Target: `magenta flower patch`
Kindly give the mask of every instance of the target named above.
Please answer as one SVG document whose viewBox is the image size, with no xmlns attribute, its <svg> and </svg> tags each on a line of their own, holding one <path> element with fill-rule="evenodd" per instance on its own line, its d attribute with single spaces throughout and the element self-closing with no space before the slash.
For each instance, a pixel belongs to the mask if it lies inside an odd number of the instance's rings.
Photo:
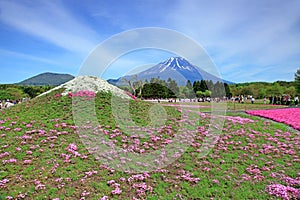
<svg viewBox="0 0 300 200">
<path fill-rule="evenodd" d="M 257 116 L 263 117 L 274 120 L 275 121 L 284 123 L 289 125 L 298 130 L 300 130 L 300 108 L 286 108 L 288 109 L 283 109 L 265 110 L 254 110 L 246 111 L 246 113 Z"/>
</svg>

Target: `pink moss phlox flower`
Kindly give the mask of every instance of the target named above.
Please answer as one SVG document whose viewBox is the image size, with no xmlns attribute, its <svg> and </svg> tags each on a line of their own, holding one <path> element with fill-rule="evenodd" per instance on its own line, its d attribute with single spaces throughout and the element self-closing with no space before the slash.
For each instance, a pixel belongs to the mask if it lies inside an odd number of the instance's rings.
<svg viewBox="0 0 300 200">
<path fill-rule="evenodd" d="M 251 180 L 251 176 L 247 174 L 242 174 L 241 176 L 242 180 L 247 181 Z"/>
<path fill-rule="evenodd" d="M 4 180 L 0 180 L 0 188 L 5 188 L 6 187 L 6 183 L 10 182 L 9 181 L 8 179 L 2 179 Z"/>
<path fill-rule="evenodd" d="M 133 182 L 131 181 L 137 180 L 141 181 L 146 179 L 150 177 L 150 175 L 146 172 L 142 174 L 135 174 L 128 178 L 128 182 Z"/>
<path fill-rule="evenodd" d="M 61 183 L 63 180 L 63 178 L 59 177 L 61 178 L 57 178 L 56 177 L 55 182 Z"/>
<path fill-rule="evenodd" d="M 29 164 L 33 161 L 31 160 L 24 160 L 23 163 L 25 164 Z"/>
<path fill-rule="evenodd" d="M 18 127 L 14 129 L 14 131 L 19 132 L 23 129 Z"/>
<path fill-rule="evenodd" d="M 105 169 L 112 173 L 116 171 L 114 169 L 102 164 L 98 167 L 101 169 Z"/>
<path fill-rule="evenodd" d="M 77 145 L 73 143 L 70 143 L 67 148 L 68 150 L 72 151 L 76 151 L 77 149 Z"/>
<path fill-rule="evenodd" d="M 84 197 L 89 195 L 90 193 L 89 191 L 88 193 L 85 189 L 81 194 L 81 197 Z"/>
<path fill-rule="evenodd" d="M 226 119 L 230 121 L 234 124 L 238 123 L 240 124 L 244 124 L 253 123 L 254 121 L 254 120 L 246 118 L 244 118 L 237 116 L 225 116 Z"/>
<path fill-rule="evenodd" d="M 5 152 L 0 154 L 0 158 L 2 158 L 6 156 L 9 156 L 10 155 L 9 152 Z"/>
<path fill-rule="evenodd" d="M 116 195 L 121 194 L 122 190 L 118 187 L 115 188 L 115 189 L 110 192 L 114 195 L 115 195 L 118 194 Z"/>
<path fill-rule="evenodd" d="M 94 170 L 92 171 L 85 172 L 85 176 L 82 178 L 86 179 L 88 177 L 93 176 L 91 175 L 96 174 L 99 172 Z"/>
<path fill-rule="evenodd" d="M 132 98 L 134 100 L 136 100 L 138 98 L 129 92 L 128 91 L 124 91 L 125 93 L 126 94 Z"/>
<path fill-rule="evenodd" d="M 58 163 L 55 163 L 53 167 L 51 168 L 51 172 L 52 174 L 55 173 L 56 169 L 60 166 Z"/>
<path fill-rule="evenodd" d="M 84 90 L 80 91 L 78 91 L 75 93 L 69 92 L 68 95 L 69 98 L 76 97 L 86 97 L 86 100 L 92 100 L 96 95 L 96 93 L 92 91 Z"/>
<path fill-rule="evenodd" d="M 41 182 L 36 179 L 35 178 L 34 183 L 36 186 L 35 185 L 35 190 L 42 190 L 46 189 L 46 187 L 43 183 L 42 185 Z"/>
<path fill-rule="evenodd" d="M 32 155 L 32 151 L 29 150 L 27 151 L 26 152 L 27 155 Z"/>
<path fill-rule="evenodd" d="M 107 182 L 108 185 L 112 185 L 117 182 L 114 180 L 109 180 L 111 181 L 107 181 Z"/>
<path fill-rule="evenodd" d="M 205 171 L 209 171 L 212 170 L 208 167 L 204 167 L 203 170 Z"/>
<path fill-rule="evenodd" d="M 299 189 L 294 188 L 289 186 L 285 186 L 280 184 L 271 184 L 266 187 L 266 191 L 271 195 L 274 196 L 279 197 L 285 200 L 293 199 L 297 199 L 299 197 L 300 193 Z"/>
<path fill-rule="evenodd" d="M 122 177 L 119 179 L 121 182 L 126 182 L 126 178 Z"/>
<path fill-rule="evenodd" d="M 137 189 L 137 193 L 140 195 L 144 195 L 146 191 L 152 191 L 153 189 L 152 187 L 148 185 L 144 182 L 142 183 L 135 183 L 131 186 L 136 189 Z"/>
<path fill-rule="evenodd" d="M 249 114 L 262 117 L 268 118 L 278 122 L 281 122 L 289 125 L 298 130 L 300 130 L 300 108 L 288 108 L 284 109 L 280 109 L 264 110 L 253 110 L 245 111 Z"/>
<path fill-rule="evenodd" d="M 10 163 L 16 163 L 18 161 L 16 159 L 12 158 L 7 161 Z"/>
<path fill-rule="evenodd" d="M 287 176 L 285 176 L 281 179 L 289 186 L 296 186 L 300 187 L 300 177 L 296 178 L 295 179 Z"/>
</svg>

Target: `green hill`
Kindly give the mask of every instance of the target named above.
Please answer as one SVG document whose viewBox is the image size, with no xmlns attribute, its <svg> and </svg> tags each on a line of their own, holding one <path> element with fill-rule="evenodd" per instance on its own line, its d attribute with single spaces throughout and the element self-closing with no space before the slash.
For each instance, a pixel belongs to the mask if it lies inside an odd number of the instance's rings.
<svg viewBox="0 0 300 200">
<path fill-rule="evenodd" d="M 39 86 L 46 85 L 55 86 L 60 85 L 73 79 L 75 77 L 69 74 L 63 74 L 46 72 L 32 77 L 18 83 L 16 84 L 21 85 L 30 85 Z"/>
<path fill-rule="evenodd" d="M 164 104 L 153 104 L 138 100 L 121 103 L 124 99 L 112 97 L 112 94 L 99 91 L 95 96 L 90 93 L 78 93 L 61 96 L 62 88 L 21 104 L 16 105 L 9 109 L 1 111 L 0 124 L 0 199 L 90 199 L 94 200 L 105 199 L 242 199 L 272 199 L 266 191 L 266 187 L 271 183 L 278 183 L 285 184 L 281 177 L 291 177 L 296 179 L 299 168 L 298 162 L 299 148 L 299 134 L 282 124 L 269 122 L 259 118 L 237 113 L 227 116 L 223 126 L 215 126 L 209 113 L 198 114 L 200 110 L 191 110 L 186 117 L 173 107 L 159 107 Z M 214 139 L 208 133 L 211 127 L 223 131 L 215 145 L 210 147 L 205 138 Z M 160 125 L 147 128 L 151 123 L 160 122 L 161 116 L 165 116 L 166 120 Z M 188 148 L 184 149 L 182 145 L 172 145 L 176 139 L 188 144 Z M 95 127 L 90 123 L 90 119 L 97 120 L 100 125 Z M 86 120 L 86 124 L 79 124 L 78 119 Z M 206 149 L 211 151 L 205 156 L 201 156 Z M 128 115 L 126 115 L 123 105 L 128 107 Z M 173 161 L 168 165 L 163 165 L 167 161 Z M 147 171 L 154 164 L 155 169 Z M 121 154 L 122 149 L 126 150 L 126 154 Z M 81 103 L 81 99 L 87 103 Z M 156 115 L 151 114 L 154 110 Z M 162 114 L 157 112 L 163 110 Z M 185 110 L 184 105 L 181 110 Z"/>
</svg>

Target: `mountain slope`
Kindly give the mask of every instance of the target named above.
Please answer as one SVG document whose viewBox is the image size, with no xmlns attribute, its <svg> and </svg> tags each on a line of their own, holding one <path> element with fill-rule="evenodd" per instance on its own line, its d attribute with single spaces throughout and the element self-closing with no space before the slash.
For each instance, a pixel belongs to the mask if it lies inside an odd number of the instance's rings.
<svg viewBox="0 0 300 200">
<path fill-rule="evenodd" d="M 217 77 L 211 74 L 192 64 L 185 59 L 180 57 L 172 57 L 167 60 L 160 63 L 146 70 L 134 75 L 125 76 L 115 80 L 111 79 L 107 81 L 112 84 L 121 85 L 125 83 L 122 83 L 122 78 L 131 79 L 135 76 L 141 80 L 150 80 L 151 78 L 155 78 L 160 77 L 160 79 L 165 80 L 171 78 L 176 81 L 178 85 L 185 85 L 188 79 L 192 82 L 202 80 L 211 80 L 214 82 L 220 81 L 226 83 L 233 83 Z"/>
<path fill-rule="evenodd" d="M 18 83 L 16 84 L 21 85 L 47 85 L 56 86 L 64 83 L 73 79 L 75 77 L 69 74 L 63 74 L 46 72 L 32 77 Z"/>
</svg>

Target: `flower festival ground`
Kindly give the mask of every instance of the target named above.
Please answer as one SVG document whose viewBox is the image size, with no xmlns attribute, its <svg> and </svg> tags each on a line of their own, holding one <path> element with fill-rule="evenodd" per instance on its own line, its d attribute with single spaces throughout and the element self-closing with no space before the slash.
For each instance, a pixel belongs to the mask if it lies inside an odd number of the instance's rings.
<svg viewBox="0 0 300 200">
<path fill-rule="evenodd" d="M 217 140 L 209 153 L 205 156 L 200 156 L 203 143 L 208 134 L 208 130 L 211 126 L 211 113 L 195 112 L 195 108 L 184 107 L 191 110 L 190 115 L 196 119 L 189 124 L 194 130 L 187 129 L 186 134 L 194 136 L 188 142 L 189 146 L 181 155 L 173 153 L 174 162 L 168 165 L 148 172 L 130 173 L 112 167 L 99 160 L 93 153 L 93 149 L 84 144 L 78 134 L 79 127 L 75 125 L 72 115 L 72 98 L 84 98 L 88 100 L 95 99 L 95 113 L 100 125 L 90 133 L 97 136 L 99 129 L 103 132 L 103 137 L 111 142 L 115 147 L 123 148 L 126 152 L 142 155 L 155 150 L 163 148 L 172 143 L 175 139 L 179 124 L 184 122 L 180 111 L 177 107 L 165 106 L 166 123 L 149 132 L 148 137 L 142 137 L 138 132 L 142 127 L 147 126 L 150 120 L 149 111 L 154 104 L 137 100 L 129 100 L 129 113 L 137 127 L 126 127 L 133 129 L 131 134 L 125 133 L 121 127 L 117 125 L 111 106 L 111 93 L 101 92 L 96 93 L 83 91 L 66 95 L 59 95 L 63 92 L 62 88 L 1 112 L 0 123 L 0 199 L 108 199 L 256 199 L 295 199 L 299 198 L 300 176 L 300 160 L 299 156 L 300 136 L 298 131 L 289 127 L 285 122 L 299 130 L 299 109 L 287 109 L 248 111 L 249 114 L 262 116 L 277 120 L 284 123 L 275 123 L 256 116 L 251 116 L 241 112 L 229 112 L 224 116 L 220 116 L 225 120 L 223 126 L 215 126 L 220 132 Z M 146 162 L 132 162 L 125 158 L 113 158 L 141 170 L 147 166 Z M 169 159 L 166 155 L 162 155 L 157 161 L 158 167 L 164 159 Z"/>
</svg>

